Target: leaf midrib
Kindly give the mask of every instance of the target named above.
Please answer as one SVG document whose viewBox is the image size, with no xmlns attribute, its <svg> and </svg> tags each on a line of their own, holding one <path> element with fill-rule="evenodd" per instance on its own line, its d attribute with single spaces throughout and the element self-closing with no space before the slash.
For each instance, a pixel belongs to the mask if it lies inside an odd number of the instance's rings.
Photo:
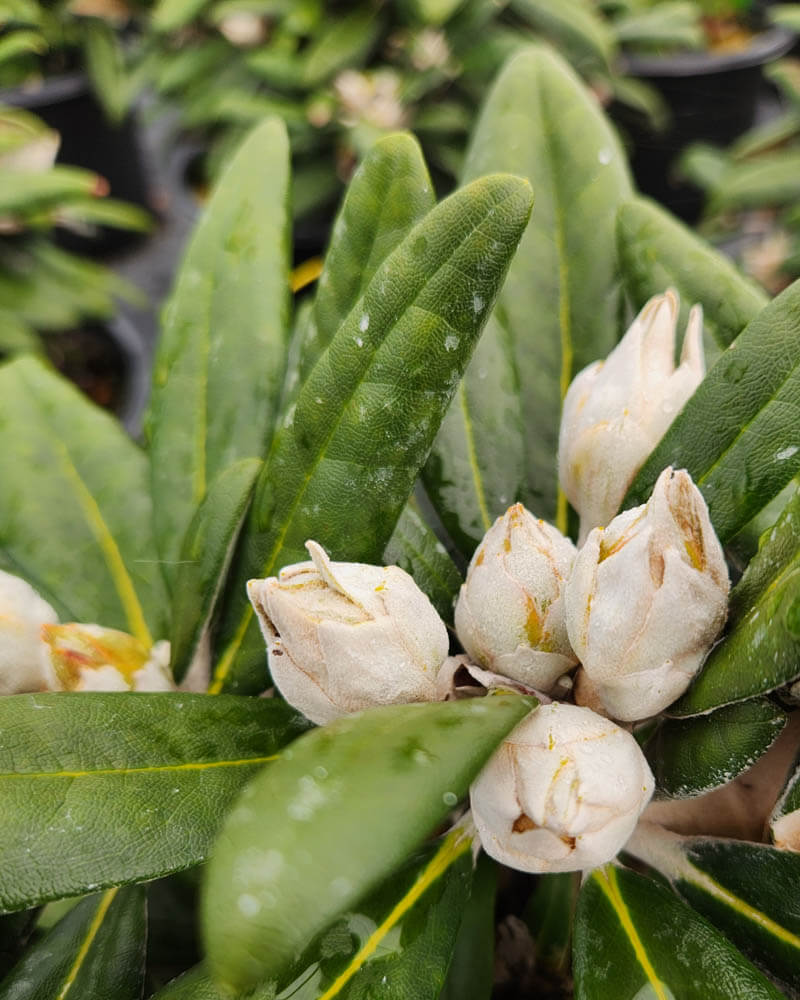
<svg viewBox="0 0 800 1000">
<path fill-rule="evenodd" d="M 133 774 L 171 773 L 190 771 L 201 771 L 219 768 L 260 765 L 277 759 L 279 754 L 213 761 L 192 761 L 173 764 L 153 765 L 144 765 L 132 767 L 102 768 L 92 769 L 31 772 L 17 771 L 0 772 L 0 782 L 4 779 L 55 779 L 59 778 L 72 779 L 91 777 L 102 777 L 115 775 L 126 776 Z"/>
</svg>

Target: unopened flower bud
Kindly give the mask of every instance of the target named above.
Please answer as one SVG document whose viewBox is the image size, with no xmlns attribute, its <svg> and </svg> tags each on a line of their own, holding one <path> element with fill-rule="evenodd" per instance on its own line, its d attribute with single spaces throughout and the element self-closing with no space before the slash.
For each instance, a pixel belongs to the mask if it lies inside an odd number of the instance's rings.
<svg viewBox="0 0 800 1000">
<path fill-rule="evenodd" d="M 685 691 L 708 653 L 726 618 L 729 581 L 722 548 L 713 530 L 704 499 L 686 471 L 667 469 L 660 475 L 648 503 L 616 516 L 606 529 L 594 528 L 577 556 L 566 589 L 566 617 L 570 641 L 597 694 L 612 717 L 626 721 L 641 720 L 662 711 Z"/>
<path fill-rule="evenodd" d="M 397 566 L 382 567 L 356 563 L 332 562 L 317 543 L 310 541 L 305 544 L 313 561 L 284 567 L 277 578 L 248 581 L 248 593 L 267 643 L 271 677 L 285 700 L 319 725 L 343 715 L 378 705 L 438 700 L 437 673 L 448 653 L 447 629 L 424 593 L 416 585 L 411 577 Z"/>
<path fill-rule="evenodd" d="M 50 672 L 50 686 L 53 690 L 76 691 L 128 691 L 151 692 L 176 690 L 169 671 L 169 643 L 165 641 L 158 642 L 151 647 L 127 633 L 93 624 L 70 623 L 65 625 L 47 625 L 42 628 L 42 637 L 48 649 Z"/>
<path fill-rule="evenodd" d="M 473 817 L 484 850 L 497 861 L 519 870 L 537 873 L 592 869 L 611 860 L 625 845 L 654 790 L 654 778 L 633 735 L 587 709 L 557 701 L 537 708 L 518 725 L 500 746 L 469 790 Z"/>
<path fill-rule="evenodd" d="M 605 361 L 594 362 L 573 379 L 564 401 L 560 430 L 558 454 L 559 478 L 565 494 L 581 518 L 580 542 L 596 526 L 606 525 L 615 514 L 638 470 L 704 377 L 705 368 L 702 341 L 702 309 L 696 305 L 691 309 L 678 368 L 673 364 L 679 303 L 676 293 L 671 290 L 653 298 L 645 305 L 625 335 Z"/>
<path fill-rule="evenodd" d="M 41 640 L 40 629 L 43 624 L 58 622 L 58 617 L 54 609 L 25 580 L 0 570 L 0 695 L 38 691 L 47 688 L 47 665 L 46 650 Z"/>
<path fill-rule="evenodd" d="M 559 677 L 574 667 L 577 661 L 568 640 L 565 622 L 563 589 L 575 557 L 575 546 L 554 527 L 535 517 L 517 502 L 498 518 L 486 534 L 472 559 L 455 608 L 455 626 L 460 641 L 471 658 L 485 668 L 537 689 L 548 691 Z"/>
</svg>

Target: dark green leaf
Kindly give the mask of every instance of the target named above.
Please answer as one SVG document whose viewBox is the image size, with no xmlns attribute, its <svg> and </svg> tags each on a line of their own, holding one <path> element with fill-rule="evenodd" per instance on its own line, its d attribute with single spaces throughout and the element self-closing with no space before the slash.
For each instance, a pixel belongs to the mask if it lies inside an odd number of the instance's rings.
<svg viewBox="0 0 800 1000">
<path fill-rule="evenodd" d="M 171 643 L 171 665 L 176 682 L 182 679 L 206 630 L 226 573 L 262 462 L 258 459 L 242 459 L 223 471 L 213 482 L 190 524 L 184 539 L 174 586 Z"/>
<path fill-rule="evenodd" d="M 397 564 L 412 576 L 417 584 L 428 596 L 439 614 L 447 624 L 452 624 L 454 604 L 463 580 L 460 572 L 442 544 L 425 521 L 417 503 L 412 499 L 403 510 L 384 552 L 383 561 L 388 564 Z"/>
<path fill-rule="evenodd" d="M 386 707 L 348 717 L 306 735 L 246 789 L 221 832 L 207 870 L 203 917 L 208 962 L 222 989 L 235 993 L 268 979 L 283 987 L 290 969 L 311 941 L 398 867 L 412 850 L 446 817 L 499 742 L 535 705 L 528 699 L 505 695 L 467 701 Z M 464 841 L 457 830 L 437 853 L 438 863 L 426 869 L 431 881 L 463 847 Z"/>
<path fill-rule="evenodd" d="M 668 889 L 634 872 L 608 865 L 592 872 L 582 886 L 576 917 L 574 954 L 575 998 L 579 1000 L 728 1000 L 734 997 L 750 1000 L 786 1000 L 780 992 L 723 936 Z"/>
<path fill-rule="evenodd" d="M 478 858 L 473 878 L 470 897 L 465 907 L 448 972 L 439 1000 L 489 1000 L 493 988 L 494 969 L 495 902 L 498 865 L 482 851 Z"/>
<path fill-rule="evenodd" d="M 698 795 L 730 781 L 753 764 L 772 744 L 780 734 L 787 721 L 787 715 L 765 698 L 726 706 L 709 715 L 685 720 L 664 720 L 645 748 L 659 792 L 668 797 L 683 798 Z"/>
<path fill-rule="evenodd" d="M 157 543 L 168 581 L 174 582 L 176 563 L 188 524 L 214 478 L 237 459 L 261 456 L 268 447 L 284 371 L 289 314 L 289 148 L 284 124 L 270 119 L 256 128 L 240 147 L 217 186 L 188 248 L 173 295 L 164 313 L 164 329 L 155 364 L 152 402 L 148 421 Z"/>
<path fill-rule="evenodd" d="M 304 541 L 313 537 L 329 550 L 334 559 L 378 562 L 476 342 L 528 218 L 531 205 L 530 186 L 516 177 L 496 175 L 479 180 L 444 201 L 420 221 L 382 264 L 313 369 L 275 439 L 259 481 L 234 568 L 218 645 L 220 652 L 211 689 L 257 689 L 263 682 L 264 646 L 243 588 L 250 577 L 273 575 L 282 565 L 305 560 Z"/>
<path fill-rule="evenodd" d="M 508 64 L 492 88 L 473 137 L 465 169 L 467 180 L 498 168 L 528 177 L 535 193 L 535 209 L 488 325 L 444 422 L 425 472 L 426 488 L 448 530 L 467 559 L 495 518 L 520 499 L 538 516 L 555 521 L 566 531 L 566 502 L 557 500 L 556 450 L 562 398 L 575 372 L 610 351 L 617 339 L 618 295 L 613 224 L 618 201 L 631 195 L 625 159 L 613 130 L 571 70 L 550 50 L 532 49 L 519 54 Z"/>
<path fill-rule="evenodd" d="M 681 716 L 699 714 L 715 707 L 774 690 L 800 674 L 800 542 L 797 525 L 800 521 L 800 493 L 795 493 L 773 527 L 762 536 L 758 550 L 738 584 L 731 593 L 728 630 L 724 639 L 712 651 L 699 676 L 686 694 L 669 709 L 670 714 Z"/>
<path fill-rule="evenodd" d="M 800 855 L 765 845 L 725 839 L 679 836 L 645 823 L 635 835 L 632 853 L 664 875 L 689 903 L 774 978 L 778 978 L 794 990 L 800 989 L 800 917 L 796 903 L 796 888 L 800 879 Z"/>
<path fill-rule="evenodd" d="M 0 985 L 0 1000 L 63 1000 L 68 995 L 95 1000 L 138 1000 L 142 996 L 147 932 L 146 895 L 144 886 L 132 886 L 90 896 L 80 902 L 41 940 L 28 950 L 23 958 Z"/>
<path fill-rule="evenodd" d="M 726 348 L 768 303 L 768 296 L 735 268 L 731 261 L 715 250 L 662 208 L 647 199 L 637 198 L 621 204 L 617 218 L 617 235 L 620 266 L 625 287 L 635 308 L 640 309 L 648 299 L 672 286 L 681 296 L 680 330 L 685 328 L 690 307 L 699 302 L 704 310 L 704 325 L 718 347 Z M 707 341 L 707 350 L 714 346 Z"/>
<path fill-rule="evenodd" d="M 228 804 L 244 782 L 307 724 L 281 701 L 180 694 L 54 694 L 12 696 L 0 699 L 0 811 L 6 817 L 0 859 L 0 911 L 21 909 L 43 901 L 150 878 L 203 862 Z"/>
<path fill-rule="evenodd" d="M 549 873 L 541 876 L 525 910 L 525 918 L 536 945 L 537 965 L 540 969 L 563 974 L 568 973 L 572 936 L 572 930 L 579 887 L 579 878 L 576 872 Z"/>
<path fill-rule="evenodd" d="M 21 358 L 0 367 L 0 452 L 4 457 L 5 471 L 0 499 L 0 567 L 27 579 L 56 609 L 63 618 L 127 630 L 147 643 L 164 635 L 164 599 L 152 535 L 146 458 L 113 418 L 90 403 L 67 382 L 32 358 Z"/>
<path fill-rule="evenodd" d="M 622 506 L 627 507 L 646 502 L 659 473 L 668 466 L 687 469 L 705 497 L 717 535 L 724 544 L 797 474 L 800 467 L 800 438 L 798 414 L 800 407 L 800 282 L 795 282 L 758 314 L 719 359 L 668 430 L 638 474 Z"/>
<path fill-rule="evenodd" d="M 435 202 L 431 181 L 418 143 L 409 134 L 389 135 L 377 142 L 367 155 L 350 183 L 340 212 L 332 231 L 331 242 L 315 296 L 309 329 L 304 338 L 298 378 L 302 382 L 365 291 L 378 268 L 409 232 L 433 207 Z"/>
</svg>

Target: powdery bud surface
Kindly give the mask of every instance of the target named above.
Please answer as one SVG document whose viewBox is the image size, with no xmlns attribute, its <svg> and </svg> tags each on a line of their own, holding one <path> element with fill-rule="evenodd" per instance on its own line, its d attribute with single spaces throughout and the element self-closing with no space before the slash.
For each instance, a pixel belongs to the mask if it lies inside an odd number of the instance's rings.
<svg viewBox="0 0 800 1000">
<path fill-rule="evenodd" d="M 169 669 L 169 643 L 163 640 L 150 647 L 127 633 L 93 624 L 71 624 L 47 625 L 42 628 L 42 636 L 48 652 L 49 687 L 54 690 L 120 692 L 129 691 L 148 692 L 176 690 Z"/>
<path fill-rule="evenodd" d="M 611 716 L 624 721 L 641 720 L 661 712 L 689 687 L 726 619 L 729 582 L 723 551 L 711 524 L 704 499 L 686 471 L 667 469 L 660 476 L 648 503 L 616 516 L 607 529 L 593 529 L 577 557 L 566 590 L 566 617 L 570 641 L 596 693 Z"/>
<path fill-rule="evenodd" d="M 678 367 L 674 360 L 679 301 L 675 292 L 671 290 L 653 298 L 645 305 L 625 335 L 605 361 L 597 361 L 580 372 L 572 382 L 565 397 L 560 428 L 558 455 L 559 477 L 564 492 L 581 519 L 581 541 L 593 527 L 606 525 L 616 513 L 638 470 L 704 377 L 705 367 L 702 342 L 702 309 L 696 305 L 691 309 Z"/>
<path fill-rule="evenodd" d="M 47 654 L 40 633 L 42 625 L 55 623 L 59 620 L 56 612 L 25 580 L 0 570 L 0 695 L 39 691 L 47 687 Z"/>
<path fill-rule="evenodd" d="M 538 873 L 591 869 L 610 861 L 623 848 L 653 792 L 655 780 L 635 739 L 625 730 L 585 708 L 556 702 L 535 709 L 503 742 L 471 787 L 470 796 L 473 818 L 484 850 L 500 863 L 522 871 Z"/>
<path fill-rule="evenodd" d="M 356 563 L 332 562 L 320 546 L 311 541 L 306 544 L 312 561 L 284 567 L 278 577 L 248 581 L 248 594 L 258 616 L 267 645 L 271 676 L 283 697 L 315 723 L 324 724 L 340 716 L 378 705 L 438 700 L 437 673 L 448 654 L 448 630 L 429 601 L 410 576 L 397 566 L 382 567 Z"/>
<path fill-rule="evenodd" d="M 485 668 L 536 689 L 549 690 L 560 676 L 574 667 L 577 660 L 570 646 L 566 629 L 563 590 L 575 557 L 575 546 L 554 527 L 536 518 L 519 503 L 509 508 L 488 531 L 473 557 L 455 608 L 455 626 L 460 641 L 471 658 Z"/>
</svg>

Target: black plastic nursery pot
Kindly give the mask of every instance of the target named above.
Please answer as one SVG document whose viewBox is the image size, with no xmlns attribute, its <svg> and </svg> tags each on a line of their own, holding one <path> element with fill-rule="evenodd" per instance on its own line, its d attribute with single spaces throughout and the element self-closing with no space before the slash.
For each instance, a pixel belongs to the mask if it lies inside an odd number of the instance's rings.
<svg viewBox="0 0 800 1000">
<path fill-rule="evenodd" d="M 109 184 L 110 196 L 154 211 L 154 201 L 142 153 L 136 116 L 132 113 L 119 125 L 110 123 L 93 93 L 87 75 L 78 72 L 50 77 L 32 84 L 0 91 L 0 103 L 26 109 L 34 113 L 62 136 L 56 162 L 89 169 L 102 176 Z M 141 234 L 102 226 L 96 238 L 88 238 L 69 233 L 59 237 L 59 242 L 72 249 L 99 254 L 120 249 L 141 240 Z"/>
<path fill-rule="evenodd" d="M 639 189 L 664 204 L 680 217 L 689 222 L 696 221 L 702 211 L 703 195 L 699 189 L 675 177 L 674 168 L 677 157 L 688 144 L 700 141 L 725 147 L 754 124 L 763 84 L 762 67 L 787 53 L 794 43 L 794 34 L 784 28 L 773 28 L 754 36 L 750 45 L 741 50 L 718 52 L 686 52 L 668 56 L 627 56 L 621 68 L 629 75 L 638 78 L 655 88 L 669 109 L 670 117 L 665 129 L 656 132 L 641 114 L 619 104 L 610 109 L 630 146 L 631 167 Z"/>
</svg>

